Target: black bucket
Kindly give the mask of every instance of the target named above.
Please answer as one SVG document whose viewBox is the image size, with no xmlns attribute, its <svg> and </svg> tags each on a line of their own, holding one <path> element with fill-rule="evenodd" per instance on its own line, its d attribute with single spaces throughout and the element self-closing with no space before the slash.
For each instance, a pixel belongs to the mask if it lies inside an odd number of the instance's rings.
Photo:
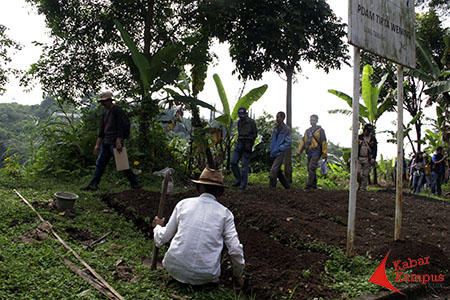
<svg viewBox="0 0 450 300">
<path fill-rule="evenodd" d="M 56 201 L 57 207 L 59 211 L 63 211 L 71 209 L 73 209 L 74 205 L 76 199 L 78 199 L 78 195 L 68 192 L 56 192 L 54 195 L 56 199 Z"/>
</svg>

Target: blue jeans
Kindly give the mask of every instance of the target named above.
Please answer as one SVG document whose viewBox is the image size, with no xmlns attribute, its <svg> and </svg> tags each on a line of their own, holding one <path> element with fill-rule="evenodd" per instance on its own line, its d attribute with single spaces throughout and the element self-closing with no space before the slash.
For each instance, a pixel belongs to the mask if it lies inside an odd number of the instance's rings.
<svg viewBox="0 0 450 300">
<path fill-rule="evenodd" d="M 90 185 L 98 185 L 105 170 L 107 165 L 112 157 L 114 156 L 113 151 L 116 145 L 101 143 L 100 150 L 99 154 L 96 161 L 96 167 L 93 178 Z M 130 183 L 132 188 L 140 186 L 137 179 L 131 169 L 123 171 Z"/>
<path fill-rule="evenodd" d="M 442 195 L 442 191 L 441 187 L 444 175 L 444 173 L 438 173 L 434 171 L 432 171 L 432 176 L 431 189 L 431 193 L 434 194 L 436 193 L 439 197 L 440 196 Z"/>
<path fill-rule="evenodd" d="M 238 183 L 240 183 L 241 188 L 247 188 L 249 167 L 251 152 L 247 151 L 244 151 L 244 146 L 241 142 L 237 142 L 232 154 L 230 163 L 232 172 Z M 239 169 L 239 162 L 242 158 L 242 170 Z"/>
<path fill-rule="evenodd" d="M 413 189 L 415 193 L 419 193 L 422 185 L 425 178 L 425 174 L 421 172 L 419 174 L 415 173 L 413 177 Z"/>
</svg>

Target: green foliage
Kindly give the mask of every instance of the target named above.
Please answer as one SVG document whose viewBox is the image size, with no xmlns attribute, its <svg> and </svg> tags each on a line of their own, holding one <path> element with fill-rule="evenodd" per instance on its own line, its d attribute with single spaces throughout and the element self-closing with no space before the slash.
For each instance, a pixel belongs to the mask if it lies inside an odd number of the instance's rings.
<svg viewBox="0 0 450 300">
<path fill-rule="evenodd" d="M 41 118 L 45 118 L 52 113 L 52 106 L 54 102 L 53 98 L 48 97 L 39 105 L 22 105 L 15 103 L 0 103 L 0 159 L 10 156 L 16 153 L 21 155 L 18 159 L 21 164 L 29 160 L 28 154 L 30 146 L 26 138 L 27 133 L 32 129 L 36 122 Z"/>
<path fill-rule="evenodd" d="M 41 179 L 37 182 L 17 182 L 17 184 L 31 184 L 33 188 L 22 188 L 18 190 L 28 201 L 42 204 L 35 207 L 45 220 L 50 222 L 57 234 L 115 289 L 126 299 L 171 299 L 168 294 L 200 300 L 213 300 L 242 299 L 234 291 L 223 288 L 197 291 L 179 286 L 167 286 L 168 273 L 163 270 L 152 271 L 141 263 L 144 258 L 150 258 L 153 242 L 145 237 L 134 225 L 112 210 L 103 202 L 90 193 L 81 193 L 75 205 L 76 213 L 73 217 L 60 215 L 56 211 L 46 208 L 54 192 L 60 190 L 76 190 L 80 184 L 74 177 L 71 182 L 65 182 Z M 81 268 L 81 264 L 50 234 L 40 242 L 32 232 L 41 224 L 35 213 L 21 201 L 19 197 L 11 190 L 2 189 L 0 191 L 0 246 L 2 250 L 0 254 L 0 298 L 12 300 L 33 299 L 69 299 L 83 292 L 88 291 L 85 299 L 98 300 L 106 298 L 69 269 L 61 260 L 68 259 Z M 80 241 L 70 232 L 78 232 L 90 235 L 93 239 L 98 238 L 111 231 L 105 242 L 94 245 L 92 250 L 87 250 Z M 132 269 L 132 281 L 114 275 L 119 260 Z M 28 234 L 31 238 L 29 242 L 21 239 Z"/>
<path fill-rule="evenodd" d="M 4 87 L 9 81 L 8 76 L 12 74 L 13 76 L 17 71 L 6 66 L 11 62 L 11 59 L 9 51 L 15 51 L 21 49 L 21 45 L 8 37 L 6 33 L 7 28 L 0 24 L 0 96 L 6 91 Z"/>
<path fill-rule="evenodd" d="M 389 93 L 379 105 L 379 96 L 382 90 L 384 84 L 387 78 L 388 74 L 385 74 L 377 84 L 373 85 L 371 76 L 375 73 L 373 69 L 370 65 L 366 65 L 363 70 L 362 81 L 361 85 L 363 98 L 365 105 L 359 104 L 359 108 L 360 122 L 363 124 L 369 123 L 374 125 L 384 112 L 388 111 L 392 111 L 395 105 L 395 100 Z M 328 92 L 335 95 L 339 98 L 345 101 L 352 109 L 352 97 L 342 92 L 331 89 L 329 89 Z M 330 110 L 329 113 L 338 113 L 351 114 L 351 111 L 339 110 Z"/>
<path fill-rule="evenodd" d="M 374 294 L 383 289 L 383 288 L 370 282 L 369 279 L 380 263 L 369 259 L 369 258 L 361 256 L 356 256 L 349 258 L 347 258 L 344 252 L 340 249 L 327 248 L 327 251 L 331 259 L 326 262 L 325 278 L 329 280 L 329 283 L 333 289 L 346 294 L 348 298 L 353 298 L 372 293 Z M 395 272 L 391 269 L 386 270 L 388 279 L 392 281 L 395 280 Z"/>
</svg>

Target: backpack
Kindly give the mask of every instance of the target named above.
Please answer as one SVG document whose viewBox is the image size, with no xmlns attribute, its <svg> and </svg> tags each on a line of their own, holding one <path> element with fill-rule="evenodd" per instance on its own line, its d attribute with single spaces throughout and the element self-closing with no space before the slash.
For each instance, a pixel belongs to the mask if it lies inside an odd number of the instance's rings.
<svg viewBox="0 0 450 300">
<path fill-rule="evenodd" d="M 131 129 L 131 124 L 130 120 L 126 114 L 122 109 L 120 115 L 122 122 L 124 130 L 123 131 L 123 138 L 125 139 L 129 138 Z"/>
</svg>

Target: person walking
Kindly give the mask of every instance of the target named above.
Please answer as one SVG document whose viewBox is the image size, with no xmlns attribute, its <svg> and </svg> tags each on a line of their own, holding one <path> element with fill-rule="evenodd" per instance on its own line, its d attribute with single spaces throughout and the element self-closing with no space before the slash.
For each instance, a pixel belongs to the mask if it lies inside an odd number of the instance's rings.
<svg viewBox="0 0 450 300">
<path fill-rule="evenodd" d="M 285 112 L 278 112 L 276 116 L 276 120 L 277 124 L 275 128 L 272 136 L 272 140 L 270 148 L 270 157 L 274 159 L 270 171 L 269 188 L 276 188 L 277 182 L 277 178 L 286 190 L 290 188 L 290 184 L 285 176 L 281 170 L 281 167 L 284 161 L 287 151 L 291 146 L 292 139 L 290 127 L 284 123 L 285 116 Z"/>
<path fill-rule="evenodd" d="M 113 94 L 108 91 L 101 93 L 98 100 L 105 109 L 101 122 L 100 128 L 94 149 L 93 151 L 95 155 L 98 155 L 96 162 L 96 166 L 93 178 L 89 184 L 80 190 L 89 191 L 93 191 L 98 189 L 98 185 L 104 172 L 106 167 L 110 160 L 114 155 L 114 149 L 116 149 L 120 154 L 123 150 L 125 126 L 124 121 L 124 112 L 117 106 L 113 105 Z M 135 175 L 130 168 L 123 171 L 130 183 L 132 189 L 140 189 L 141 187 Z"/>
<path fill-rule="evenodd" d="M 441 145 L 436 148 L 436 152 L 433 156 L 432 159 L 432 174 L 431 189 L 431 193 L 434 195 L 440 196 L 442 195 L 442 191 L 441 187 L 443 180 L 445 172 L 445 159 L 449 156 L 441 154 L 443 149 Z"/>
<path fill-rule="evenodd" d="M 218 282 L 221 271 L 221 261 L 223 245 L 226 245 L 231 260 L 234 278 L 239 285 L 243 285 L 242 275 L 245 264 L 243 247 L 239 240 L 234 221 L 233 215 L 230 210 L 216 200 L 224 193 L 223 177 L 220 170 L 215 170 L 205 167 L 198 180 L 193 180 L 198 197 L 188 198 L 177 203 L 165 227 L 165 218 L 160 219 L 156 216 L 152 222 L 155 244 L 159 247 L 170 241 L 170 245 L 163 259 L 163 266 L 173 278 L 182 283 L 197 285 L 201 285 L 213 282 Z"/>
<path fill-rule="evenodd" d="M 234 187 L 240 187 L 241 190 L 245 190 L 247 186 L 248 180 L 249 164 L 253 146 L 258 133 L 255 121 L 249 117 L 245 108 L 242 107 L 238 109 L 238 115 L 239 119 L 238 124 L 238 137 L 237 142 L 232 154 L 231 159 L 231 166 L 232 172 L 236 180 Z M 242 158 L 242 170 L 239 169 L 239 162 Z"/>
<path fill-rule="evenodd" d="M 365 124 L 363 129 L 363 133 L 358 136 L 358 149 L 357 172 L 358 176 L 357 177 L 359 185 L 358 190 L 366 191 L 367 189 L 371 167 L 375 164 L 375 160 L 377 155 L 377 141 L 373 133 L 373 125 L 369 124 Z"/>
<path fill-rule="evenodd" d="M 310 123 L 311 127 L 305 131 L 304 135 L 297 150 L 297 155 L 300 155 L 305 149 L 307 156 L 307 162 L 308 178 L 306 184 L 305 189 L 317 189 L 317 181 L 316 170 L 319 164 L 320 157 L 327 161 L 327 141 L 324 129 L 321 126 L 317 125 L 318 119 L 317 115 L 314 114 L 310 116 Z"/>
<path fill-rule="evenodd" d="M 413 175 L 413 193 L 418 194 L 424 182 L 425 176 L 425 160 L 422 152 L 418 151 L 420 152 L 417 152 L 416 157 L 412 165 Z"/>
<path fill-rule="evenodd" d="M 432 167 L 432 163 L 429 156 L 428 155 L 424 155 L 425 167 L 425 176 L 424 185 L 424 189 L 429 189 L 431 192 L 431 186 L 432 170 L 431 172 Z"/>
</svg>

